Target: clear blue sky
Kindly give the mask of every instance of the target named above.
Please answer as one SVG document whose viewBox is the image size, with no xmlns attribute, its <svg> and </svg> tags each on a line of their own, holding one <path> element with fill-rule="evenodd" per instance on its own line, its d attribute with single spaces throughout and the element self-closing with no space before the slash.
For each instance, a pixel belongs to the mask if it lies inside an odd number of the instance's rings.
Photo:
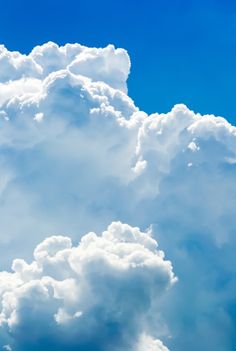
<svg viewBox="0 0 236 351">
<path fill-rule="evenodd" d="M 236 1 L 224 0 L 148 0 L 144 1 L 126 0 L 113 1 L 109 0 L 43 0 L 39 1 L 25 0 L 1 1 L 0 18 L 0 41 L 10 49 L 26 52 L 30 51 L 35 45 L 51 40 L 61 44 L 68 42 L 78 42 L 90 46 L 102 46 L 112 43 L 116 46 L 126 48 L 131 56 L 132 64 L 132 71 L 129 80 L 129 94 L 140 108 L 150 113 L 155 111 L 162 112 L 168 111 L 175 103 L 184 103 L 194 110 L 203 113 L 212 113 L 225 116 L 232 122 L 236 124 L 236 91 L 235 87 L 236 77 Z"/>
</svg>

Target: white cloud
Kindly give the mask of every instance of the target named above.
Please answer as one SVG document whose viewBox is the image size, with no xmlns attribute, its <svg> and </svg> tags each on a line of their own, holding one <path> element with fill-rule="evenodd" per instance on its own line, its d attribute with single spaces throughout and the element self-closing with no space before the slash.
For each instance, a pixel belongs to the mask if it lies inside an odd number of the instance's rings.
<svg viewBox="0 0 236 351">
<path fill-rule="evenodd" d="M 30 259 L 33 247 L 47 236 L 53 234 L 67 234 L 77 241 L 84 232 L 103 230 L 110 222 L 119 220 L 144 229 L 151 225 L 154 233 L 168 257 L 172 261 L 179 280 L 178 284 L 161 298 L 162 302 L 152 313 L 151 324 L 153 340 L 161 338 L 167 346 L 175 350 L 234 350 L 234 338 L 233 333 L 236 323 L 234 296 L 235 286 L 235 270 L 234 266 L 236 190 L 235 186 L 236 128 L 230 125 L 225 119 L 211 115 L 203 116 L 196 114 L 183 105 L 177 105 L 169 113 L 148 115 L 140 111 L 126 94 L 126 82 L 130 67 L 128 55 L 123 49 L 115 50 L 112 46 L 102 49 L 87 48 L 76 44 L 59 47 L 55 44 L 49 43 L 35 49 L 27 56 L 9 52 L 1 46 L 0 71 L 1 80 L 0 89 L 0 251 L 2 267 L 7 268 L 14 257 Z M 60 306 L 52 313 L 58 321 L 72 321 L 83 318 L 83 310 L 79 308 L 70 313 Z M 24 278 L 32 282 L 33 276 L 41 274 L 34 262 L 30 267 L 18 259 L 14 266 Z M 168 326 L 155 336 L 156 324 L 162 314 Z M 51 258 L 43 255 L 48 253 L 48 248 L 37 253 L 47 260 L 50 277 Z M 15 281 L 9 273 L 1 276 L 4 283 L 7 278 L 9 286 L 14 286 Z M 45 298 L 44 283 L 35 294 Z M 68 241 L 62 241 L 61 245 L 70 245 Z M 37 289 L 29 284 L 29 289 Z"/>
<path fill-rule="evenodd" d="M 70 44 L 60 47 L 52 41 L 44 45 L 35 47 L 29 55 L 23 55 L 18 52 L 9 52 L 2 44 L 0 47 L 0 81 L 3 83 L 29 77 L 43 79 L 53 72 L 65 69 L 77 75 L 82 75 L 90 78 L 95 81 L 102 81 L 110 85 L 111 87 L 125 91 L 127 90 L 126 83 L 130 68 L 130 61 L 127 52 L 123 49 L 115 49 L 113 45 L 109 45 L 104 49 L 90 48 L 77 44 Z"/>
<path fill-rule="evenodd" d="M 78 246 L 72 246 L 71 240 L 67 237 L 57 236 L 49 237 L 36 247 L 34 254 L 34 261 L 29 265 L 23 260 L 13 260 L 12 273 L 0 272 L 1 290 L 0 335 L 8 338 L 8 346 L 15 350 L 36 350 L 49 348 L 55 350 L 87 350 L 91 349 L 102 350 L 133 350 L 139 344 L 139 350 L 145 350 L 142 331 L 149 328 L 149 313 L 156 305 L 162 293 L 172 285 L 176 279 L 172 271 L 171 262 L 164 260 L 163 251 L 158 251 L 156 241 L 150 236 L 151 232 L 143 233 L 137 228 L 114 221 L 100 237 L 92 232 L 82 237 Z M 167 350 L 160 341 L 152 341 L 151 337 L 146 336 L 148 350 Z"/>
<path fill-rule="evenodd" d="M 168 351 L 168 350 L 163 344 L 160 340 L 151 338 L 149 335 L 143 334 L 140 339 L 137 347 L 137 351 Z"/>
</svg>

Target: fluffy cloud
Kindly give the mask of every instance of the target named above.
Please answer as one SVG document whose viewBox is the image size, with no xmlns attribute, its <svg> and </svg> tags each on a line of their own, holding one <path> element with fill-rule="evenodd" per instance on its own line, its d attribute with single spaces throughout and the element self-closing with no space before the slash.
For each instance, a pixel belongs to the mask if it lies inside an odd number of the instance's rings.
<svg viewBox="0 0 236 351">
<path fill-rule="evenodd" d="M 157 242 L 147 233 L 142 233 L 139 229 L 114 221 L 100 237 L 92 232 L 82 237 L 78 246 L 73 247 L 71 240 L 67 237 L 57 236 L 49 237 L 37 246 L 34 252 L 34 260 L 30 265 L 21 259 L 13 260 L 12 273 L 0 272 L 1 291 L 0 336 L 3 332 L 4 346 L 16 350 L 40 350 L 44 349 L 57 350 L 118 350 L 163 351 L 167 350 L 159 340 L 154 340 L 149 336 L 145 334 L 149 329 L 149 314 L 158 302 L 161 294 L 173 284 L 175 280 L 170 262 L 164 260 L 163 252 L 157 250 Z"/>
<path fill-rule="evenodd" d="M 137 329 L 137 349 L 143 350 L 147 344 L 149 350 L 165 348 L 157 339 L 161 338 L 168 347 L 178 351 L 189 350 L 234 350 L 236 317 L 235 310 L 235 269 L 234 258 L 236 221 L 234 211 L 236 207 L 236 128 L 230 125 L 225 119 L 211 115 L 202 116 L 191 111 L 185 105 L 177 105 L 169 113 L 148 115 L 138 109 L 126 94 L 126 80 L 129 74 L 130 64 L 127 52 L 110 46 L 103 49 L 87 48 L 76 44 L 59 47 L 55 44 L 49 43 L 35 48 L 28 56 L 17 53 L 11 53 L 1 46 L 0 71 L 0 218 L 0 250 L 2 267 L 8 268 L 11 260 L 20 256 L 29 261 L 33 247 L 47 236 L 53 234 L 66 234 L 77 240 L 86 232 L 92 231 L 101 232 L 110 222 L 120 220 L 143 230 L 152 225 L 153 233 L 173 265 L 179 279 L 178 284 L 161 296 L 149 316 L 149 331 Z M 38 264 L 33 263 L 30 267 L 21 261 L 14 265 L 29 281 L 38 274 Z M 59 306 L 57 312 L 47 312 L 57 316 L 53 323 L 65 319 L 72 320 L 77 311 L 70 312 Z M 14 290 L 15 278 L 9 273 L 2 273 L 2 281 Z M 68 239 L 62 239 L 63 245 L 69 245 Z M 25 310 L 30 301 L 26 299 Z M 36 262 L 41 259 L 36 253 Z M 35 292 L 35 303 L 39 297 Z"/>
<path fill-rule="evenodd" d="M 103 195 L 111 202 L 111 196 L 104 193 L 107 178 L 111 183 L 118 176 L 121 182 L 129 161 L 120 167 L 121 159 L 125 160 L 127 146 L 135 141 L 129 138 L 130 133 L 125 121 L 137 110 L 132 101 L 120 90 L 115 90 L 103 82 L 96 82 L 84 76 L 72 74 L 68 68 L 51 73 L 43 79 L 29 78 L 19 78 L 0 85 L 2 103 L 0 113 L 1 123 L 0 160 L 2 171 L 0 178 L 1 204 L 1 218 L 2 244 L 7 246 L 9 257 L 14 258 L 15 252 L 11 255 L 11 239 L 18 240 L 25 234 L 32 247 L 49 232 L 57 233 L 68 232 L 76 235 L 79 226 L 79 233 L 93 229 L 101 229 L 113 219 L 107 213 L 108 203 L 103 211 L 99 197 Z M 56 47 L 59 55 L 61 49 L 54 45 L 48 44 L 48 51 L 44 48 L 34 49 L 32 55 L 41 58 L 42 70 L 49 69 L 51 60 L 58 67 L 56 55 L 53 56 L 51 50 Z M 115 51 L 111 46 L 103 50 L 86 50 L 94 53 L 98 52 L 98 57 L 104 50 L 104 61 L 110 56 L 115 60 L 121 59 L 120 69 L 124 71 L 124 60 L 128 70 L 129 64 L 126 53 L 122 50 Z M 126 144 L 120 146 L 121 137 Z M 96 223 L 95 227 L 88 226 L 91 222 Z M 114 72 L 111 64 L 111 78 Z M 108 73 L 109 62 L 105 65 Z M 118 61 L 115 69 L 119 71 Z M 12 216 L 18 219 L 11 221 Z"/>
<path fill-rule="evenodd" d="M 2 83 L 23 78 L 35 78 L 42 79 L 46 77 L 52 72 L 66 69 L 70 72 L 88 77 L 95 81 L 102 81 L 114 88 L 126 91 L 126 82 L 130 68 L 130 62 L 129 57 L 125 50 L 121 49 L 115 49 L 114 46 L 110 45 L 103 49 L 90 48 L 77 44 L 70 44 L 60 47 L 54 43 L 50 42 L 42 46 L 35 47 L 29 55 L 23 55 L 18 52 L 9 52 L 2 44 L 0 47 L 0 81 Z"/>
</svg>

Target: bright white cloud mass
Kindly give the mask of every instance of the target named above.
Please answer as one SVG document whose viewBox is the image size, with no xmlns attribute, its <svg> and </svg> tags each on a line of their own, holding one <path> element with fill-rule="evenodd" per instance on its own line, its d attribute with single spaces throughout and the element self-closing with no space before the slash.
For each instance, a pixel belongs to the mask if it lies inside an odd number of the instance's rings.
<svg viewBox="0 0 236 351">
<path fill-rule="evenodd" d="M 0 252 L 2 271 L 0 275 L 0 346 L 4 350 L 29 351 L 93 350 L 100 351 L 200 351 L 231 351 L 235 350 L 236 304 L 235 230 L 236 224 L 236 128 L 220 117 L 196 114 L 183 105 L 176 105 L 169 113 L 148 115 L 138 109 L 127 95 L 127 80 L 130 69 L 130 60 L 125 50 L 109 46 L 103 49 L 89 48 L 76 44 L 59 47 L 53 42 L 37 47 L 27 56 L 0 47 Z M 166 254 L 157 249 L 157 241 Z"/>
<path fill-rule="evenodd" d="M 18 350 L 133 350 L 140 348 L 144 351 L 142 331 L 148 329 L 149 313 L 156 305 L 160 294 L 172 284 L 175 280 L 170 262 L 163 259 L 163 252 L 157 250 L 157 245 L 155 240 L 151 238 L 149 233 L 141 233 L 139 229 L 114 221 L 100 237 L 92 232 L 82 237 L 79 246 L 73 247 L 69 237 L 55 236 L 46 239 L 35 248 L 34 255 L 34 260 L 30 265 L 21 259 L 14 260 L 12 267 L 13 273 L 2 272 L 0 276 L 1 288 L 1 309 L 0 322 L 3 329 L 8 331 L 13 339 L 13 349 Z M 161 341 L 149 338 L 154 350 L 162 350 Z M 10 338 L 4 334 L 5 339 Z"/>
</svg>

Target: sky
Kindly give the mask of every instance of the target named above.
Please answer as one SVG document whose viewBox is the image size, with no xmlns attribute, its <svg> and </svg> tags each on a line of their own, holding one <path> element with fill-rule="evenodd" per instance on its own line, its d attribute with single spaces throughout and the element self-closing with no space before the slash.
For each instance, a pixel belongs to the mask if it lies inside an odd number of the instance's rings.
<svg viewBox="0 0 236 351">
<path fill-rule="evenodd" d="M 236 122 L 235 95 L 235 86 L 236 74 L 235 70 L 236 50 L 236 6 L 234 1 L 212 0 L 180 0 L 114 1 L 106 0 L 94 1 L 70 0 L 66 1 L 60 0 L 37 1 L 25 0 L 3 1 L 1 5 L 0 24 L 1 41 L 10 49 L 28 53 L 34 46 L 51 40 L 61 44 L 72 42 L 79 42 L 87 46 L 103 47 L 110 43 L 128 50 L 132 63 L 132 69 L 128 84 L 129 88 L 129 94 L 140 108 L 148 112 L 168 112 L 175 103 L 184 103 L 195 111 L 223 116 L 232 122 Z"/>
<path fill-rule="evenodd" d="M 231 2 L 191 1 L 88 2 L 72 1 L 12 1 L 1 5 L 0 22 L 0 79 L 0 351 L 210 351 L 235 351 L 236 305 L 235 229 L 236 225 L 236 131 L 234 116 L 234 54 L 235 4 Z"/>
</svg>

